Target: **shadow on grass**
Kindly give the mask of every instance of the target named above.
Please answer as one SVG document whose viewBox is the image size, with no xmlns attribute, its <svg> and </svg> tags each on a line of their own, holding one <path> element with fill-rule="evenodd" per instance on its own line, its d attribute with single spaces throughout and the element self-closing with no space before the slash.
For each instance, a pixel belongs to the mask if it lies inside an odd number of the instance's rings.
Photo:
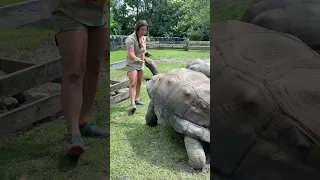
<svg viewBox="0 0 320 180">
<path fill-rule="evenodd" d="M 60 156 L 58 168 L 60 172 L 66 172 L 72 170 L 76 168 L 79 162 L 79 158 L 81 157 L 74 157 Z"/>
<path fill-rule="evenodd" d="M 196 173 L 202 173 L 202 170 L 194 170 L 189 166 L 188 161 L 188 157 L 186 151 L 182 134 L 176 132 L 163 124 L 159 124 L 155 127 L 151 127 L 146 124 L 137 123 L 133 122 L 129 123 L 113 122 L 112 125 L 115 126 L 125 126 L 130 128 L 131 130 L 126 133 L 127 139 L 129 141 L 134 153 L 140 158 L 153 166 L 156 166 L 167 169 L 171 171 L 179 172 Z"/>
</svg>

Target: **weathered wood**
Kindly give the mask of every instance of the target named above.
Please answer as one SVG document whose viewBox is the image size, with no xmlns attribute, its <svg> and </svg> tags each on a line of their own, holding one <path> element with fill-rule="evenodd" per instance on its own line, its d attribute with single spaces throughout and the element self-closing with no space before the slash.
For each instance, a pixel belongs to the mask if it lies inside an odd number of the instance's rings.
<svg viewBox="0 0 320 180">
<path fill-rule="evenodd" d="M 124 68 L 126 65 L 126 60 L 125 60 L 111 64 L 110 65 L 110 70 L 118 70 Z"/>
<path fill-rule="evenodd" d="M 14 132 L 18 130 L 26 127 L 34 123 L 47 117 L 49 117 L 62 111 L 62 107 L 60 101 L 60 93 L 58 93 L 47 97 L 45 97 L 31 103 L 22 106 L 6 113 L 0 115 L 0 137 L 3 137 L 3 135 Z"/>
<path fill-rule="evenodd" d="M 196 45 L 197 46 L 210 46 L 210 41 L 189 41 L 188 44 L 192 46 Z"/>
<path fill-rule="evenodd" d="M 14 60 L 9 59 L 11 60 L 4 58 L 0 58 L 0 70 L 3 71 L 8 74 L 24 69 L 32 66 L 36 64 L 33 63 L 27 62 L 24 61 Z"/>
<path fill-rule="evenodd" d="M 127 81 L 124 81 L 114 84 L 110 86 L 110 92 L 114 92 L 121 89 L 126 88 L 130 87 L 129 86 L 129 80 L 125 80 Z"/>
<path fill-rule="evenodd" d="M 42 24 L 46 24 L 43 21 L 47 19 L 50 19 L 52 10 L 51 9 L 51 0 L 31 0 L 31 1 L 0 7 L 0 29 L 18 28 L 23 26 L 41 21 L 42 21 Z"/>
<path fill-rule="evenodd" d="M 24 69 L 19 70 L 9 74 L 5 76 L 1 76 L 0 79 L 0 98 L 10 96 L 29 89 L 36 86 L 56 79 L 62 76 L 61 67 L 62 67 L 62 63 L 61 59 L 56 59 L 58 60 L 54 60 L 40 64 L 31 66 Z"/>
<path fill-rule="evenodd" d="M 111 97 L 110 100 L 110 105 L 111 107 L 115 105 L 120 102 L 129 98 L 129 92 L 127 91 L 128 92 L 124 92 L 117 95 Z"/>
<path fill-rule="evenodd" d="M 201 47 L 201 46 L 194 47 L 190 46 L 192 47 L 188 47 L 188 50 L 201 50 L 210 51 L 210 47 L 208 46 L 209 47 L 205 46 Z"/>
</svg>

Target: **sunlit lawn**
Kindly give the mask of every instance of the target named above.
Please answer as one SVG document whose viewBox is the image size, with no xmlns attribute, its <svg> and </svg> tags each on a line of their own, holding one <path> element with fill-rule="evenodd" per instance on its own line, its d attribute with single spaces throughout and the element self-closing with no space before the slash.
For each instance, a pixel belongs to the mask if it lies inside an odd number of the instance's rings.
<svg viewBox="0 0 320 180">
<path fill-rule="evenodd" d="M 188 159 L 184 145 L 183 136 L 162 124 L 152 128 L 146 125 L 144 117 L 146 113 L 149 100 L 147 95 L 145 86 L 142 86 L 141 99 L 147 104 L 143 106 L 139 106 L 134 115 L 129 114 L 129 101 L 124 101 L 111 108 L 111 117 L 110 128 L 111 132 L 110 147 L 110 174 L 111 179 L 161 179 L 199 179 L 203 180 L 210 179 L 210 171 L 201 172 L 191 169 L 188 164 Z M 172 69 L 185 67 L 186 64 L 196 58 L 205 59 L 209 59 L 209 52 L 193 51 L 189 52 L 168 50 L 150 50 L 157 65 L 163 74 Z M 125 59 L 126 51 L 111 52 L 111 63 Z M 111 71 L 111 78 L 115 78 L 126 74 L 126 71 L 118 71 L 115 73 Z M 152 75 L 149 69 L 145 68 L 145 73 L 147 77 L 151 77 Z"/>
</svg>

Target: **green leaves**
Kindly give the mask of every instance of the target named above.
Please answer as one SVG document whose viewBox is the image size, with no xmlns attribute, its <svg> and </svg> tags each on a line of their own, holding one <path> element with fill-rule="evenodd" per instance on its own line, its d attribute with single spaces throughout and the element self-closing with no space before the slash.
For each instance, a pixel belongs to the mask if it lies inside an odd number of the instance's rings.
<svg viewBox="0 0 320 180">
<path fill-rule="evenodd" d="M 122 25 L 119 33 L 122 34 L 127 35 L 133 32 L 136 21 L 143 19 L 148 21 L 150 28 L 149 34 L 152 36 L 165 36 L 188 37 L 192 40 L 209 40 L 210 14 L 210 1 L 208 0 L 134 0 L 124 0 L 122 4 L 120 1 L 111 2 L 112 12 L 114 15 L 112 18 Z"/>
</svg>

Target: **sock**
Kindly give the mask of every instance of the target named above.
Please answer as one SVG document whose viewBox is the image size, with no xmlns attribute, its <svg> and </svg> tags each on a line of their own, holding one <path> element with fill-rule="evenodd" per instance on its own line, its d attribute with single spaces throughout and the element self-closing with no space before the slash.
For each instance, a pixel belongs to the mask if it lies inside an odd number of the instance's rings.
<svg viewBox="0 0 320 180">
<path fill-rule="evenodd" d="M 88 123 L 86 122 L 81 125 L 78 127 L 82 128 Z"/>
</svg>

